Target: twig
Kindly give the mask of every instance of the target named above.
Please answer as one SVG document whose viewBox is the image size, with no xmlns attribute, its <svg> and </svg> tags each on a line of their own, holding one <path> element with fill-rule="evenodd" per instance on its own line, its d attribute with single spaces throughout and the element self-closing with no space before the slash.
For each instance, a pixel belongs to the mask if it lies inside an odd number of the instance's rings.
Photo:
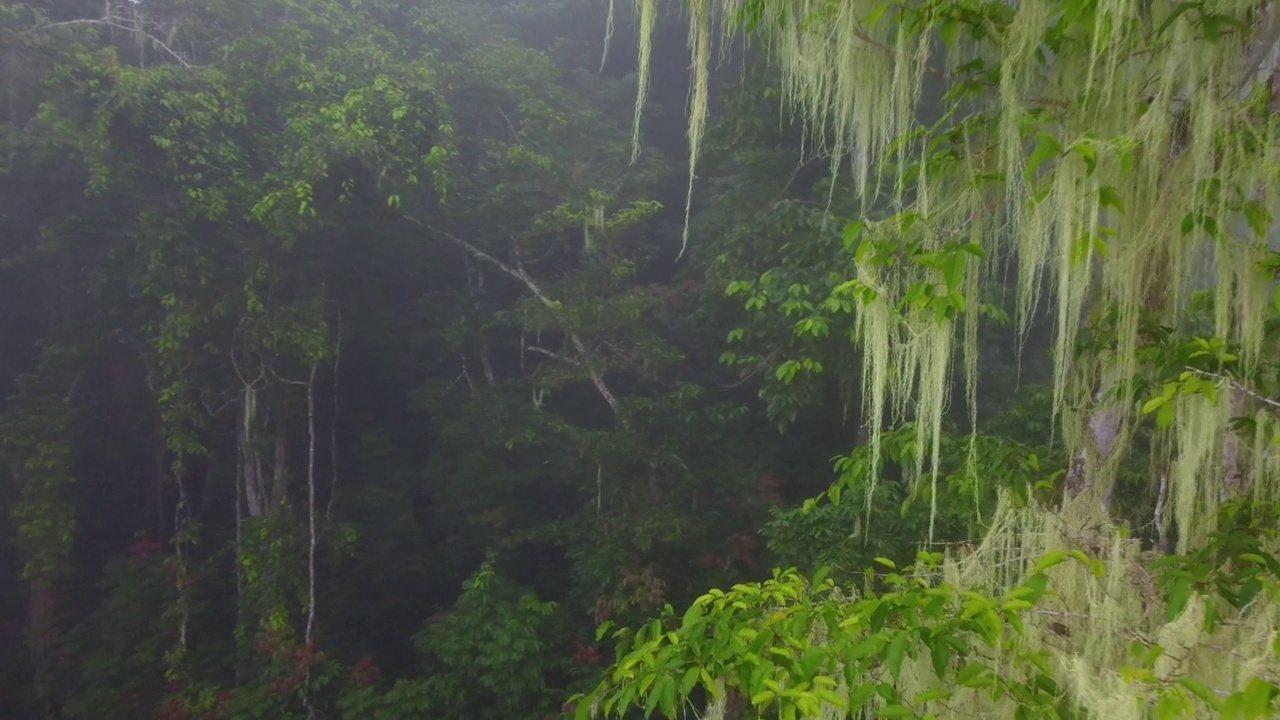
<svg viewBox="0 0 1280 720">
<path fill-rule="evenodd" d="M 519 134 L 510 119 L 502 109 L 498 107 L 498 112 L 502 115 L 513 135 L 517 145 L 523 145 Z"/>
<path fill-rule="evenodd" d="M 895 48 L 873 38 L 863 30 L 854 30 L 853 35 L 882 53 L 893 58 L 896 54 Z M 951 81 L 950 75 L 927 64 L 924 67 L 925 72 L 935 77 L 940 80 L 947 82 Z"/>
<path fill-rule="evenodd" d="M 550 350 L 537 346 L 528 345 L 530 346 L 525 346 L 525 350 L 543 355 L 572 364 L 576 365 L 580 364 L 577 361 L 570 358 L 566 358 Z"/>
<path fill-rule="evenodd" d="M 734 389 L 745 384 L 760 372 L 761 368 L 757 367 L 749 372 L 738 381 L 728 384 L 717 382 L 714 384 L 723 389 Z"/>
<path fill-rule="evenodd" d="M 1273 408 L 1280 409 L 1280 401 L 1274 400 L 1258 393 L 1242 384 L 1237 380 L 1228 372 L 1214 373 L 1193 368 L 1185 367 L 1186 370 L 1202 377 L 1212 378 L 1225 381 L 1229 385 L 1234 388 Z"/>
</svg>

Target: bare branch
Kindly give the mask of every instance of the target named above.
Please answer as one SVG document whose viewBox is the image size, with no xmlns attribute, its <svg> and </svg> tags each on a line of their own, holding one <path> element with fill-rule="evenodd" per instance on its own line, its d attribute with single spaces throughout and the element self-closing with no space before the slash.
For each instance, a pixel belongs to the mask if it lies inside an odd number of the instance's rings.
<svg viewBox="0 0 1280 720">
<path fill-rule="evenodd" d="M 1237 380 L 1229 372 L 1217 373 L 1213 373 L 1188 367 L 1187 366 L 1186 370 L 1202 377 L 1211 378 L 1223 381 L 1231 387 L 1247 395 L 1272 408 L 1280 410 L 1280 401 L 1275 400 L 1262 395 L 1245 386 Z"/>
<path fill-rule="evenodd" d="M 525 346 L 525 350 L 543 355 L 572 364 L 577 365 L 579 364 L 575 359 L 564 357 L 548 349 L 537 346 L 527 345 L 529 346 Z"/>
<path fill-rule="evenodd" d="M 485 252 L 468 241 L 414 217 L 407 215 L 402 215 L 405 219 L 452 243 L 471 255 L 496 267 L 505 274 L 519 281 L 560 320 L 565 332 L 578 354 L 591 379 L 592 383 L 611 409 L 618 423 L 624 427 L 626 423 L 619 402 L 605 382 L 603 372 L 595 366 L 592 354 L 580 336 L 569 329 L 563 319 L 560 304 L 546 295 L 521 264 L 511 265 Z"/>
<path fill-rule="evenodd" d="M 84 25 L 115 28 L 133 34 L 138 35 L 148 40 L 185 68 L 197 68 L 181 54 L 153 34 L 136 25 L 127 25 L 111 17 L 78 19 L 50 23 L 32 28 L 25 33 L 29 34 L 71 26 Z"/>
</svg>

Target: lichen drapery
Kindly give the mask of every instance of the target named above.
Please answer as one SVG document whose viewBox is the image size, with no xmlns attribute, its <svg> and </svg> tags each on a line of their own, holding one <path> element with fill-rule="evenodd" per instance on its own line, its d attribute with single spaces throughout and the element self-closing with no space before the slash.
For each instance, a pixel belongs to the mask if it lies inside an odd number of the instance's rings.
<svg viewBox="0 0 1280 720">
<path fill-rule="evenodd" d="M 1047 298 L 1054 314 L 1054 408 L 1078 463 L 1072 467 L 1096 500 L 1068 497 L 1062 508 L 1000 506 L 981 544 L 946 561 L 942 576 L 950 585 L 1000 597 L 1048 550 L 1082 549 L 1103 564 L 1062 564 L 1053 570 L 1054 598 L 1040 605 L 1017 644 L 1047 651 L 1052 674 L 1074 705 L 1100 718 L 1142 717 L 1157 695 L 1190 680 L 1222 697 L 1280 677 L 1273 645 L 1280 623 L 1273 599 L 1224 611 L 1212 629 L 1203 621 L 1213 595 L 1197 594 L 1168 614 L 1137 543 L 1112 524 L 1106 503 L 1133 429 L 1145 413 L 1138 383 L 1150 359 L 1140 355 L 1150 321 L 1178 328 L 1197 293 L 1212 296 L 1211 333 L 1231 345 L 1243 376 L 1275 356 L 1264 333 L 1274 279 L 1258 267 L 1277 247 L 1272 224 L 1279 203 L 1280 143 L 1272 98 L 1280 12 L 1274 0 L 1210 0 L 1205 3 L 1059 0 L 996 3 L 797 0 L 692 0 L 690 32 L 694 77 L 690 127 L 690 184 L 708 108 L 700 84 L 710 54 L 703 45 L 712 16 L 722 18 L 723 36 L 758 28 L 813 142 L 830 154 L 833 173 L 849 167 L 865 207 L 888 218 L 860 223 L 856 284 L 850 286 L 864 352 L 864 394 L 873 453 L 885 424 L 915 416 L 918 447 L 930 449 L 935 467 L 942 410 L 949 401 L 954 339 L 960 337 L 971 406 L 977 356 L 973 315 L 982 281 L 1015 264 L 1018 326 L 1025 337 L 1034 308 Z M 1280 501 L 1280 462 L 1275 405 L 1241 390 L 1234 378 L 1214 377 L 1206 388 L 1180 396 L 1157 442 L 1167 452 L 1155 523 L 1177 525 L 1179 552 L 1204 547 L 1222 501 L 1235 497 Z M 876 242 L 935 256 L 953 243 L 976 243 L 987 261 L 967 260 L 959 284 L 937 265 L 875 257 Z M 949 716 L 1013 717 L 1017 702 L 977 692 L 947 702 Z M 923 286 L 961 295 L 956 315 L 914 313 L 906 296 Z M 916 119 L 928 74 L 949 86 L 943 122 L 925 128 Z M 924 653 L 910 662 L 896 682 L 905 697 L 935 681 Z M 1123 673 L 1131 643 L 1163 650 L 1147 680 Z M 1079 354 L 1076 339 L 1083 329 L 1106 330 L 1107 340 Z M 1235 416 L 1252 417 L 1252 437 L 1231 439 Z M 641 33 L 642 93 L 645 87 L 650 27 Z M 1017 670 L 994 656 L 973 658 L 1005 673 Z M 638 0 L 641 16 L 652 14 L 655 0 Z"/>
<path fill-rule="evenodd" d="M 969 273 L 987 278 L 1016 258 L 1018 324 L 1025 334 L 1034 307 L 1046 297 L 1053 303 L 1054 412 L 1061 414 L 1068 444 L 1086 446 L 1095 397 L 1119 409 L 1113 434 L 1121 437 L 1140 414 L 1131 378 L 1138 374 L 1139 321 L 1146 313 L 1173 324 L 1196 289 L 1213 290 L 1215 334 L 1238 343 L 1242 367 L 1253 368 L 1262 355 L 1268 277 L 1255 269 L 1267 249 L 1267 225 L 1277 206 L 1280 147 L 1266 92 L 1271 70 L 1271 5 L 1254 0 L 1216 0 L 1189 12 L 1187 3 L 1041 0 L 970 7 L 964 2 L 888 3 L 881 0 L 693 0 L 689 3 L 693 82 L 689 131 L 691 188 L 706 116 L 710 26 L 719 17 L 724 38 L 755 27 L 781 72 L 786 94 L 817 145 L 829 152 L 833 173 L 849 165 L 866 207 L 887 195 L 888 219 L 864 224 L 864 234 L 934 252 L 955 241 L 978 243 L 988 261 L 970 260 Z M 912 415 L 920 419 L 919 446 L 934 449 L 948 391 L 953 336 L 961 335 L 970 403 L 978 355 L 971 315 L 933 319 L 897 309 L 913 284 L 943 282 L 938 270 L 907 262 L 890 265 L 859 262 L 858 278 L 878 291 L 858 299 L 860 339 L 867 349 L 864 388 L 873 448 L 885 423 Z M 1109 310 L 1114 326 L 1114 346 L 1098 357 L 1076 358 L 1073 347 L 1087 310 Z M 916 118 L 929 74 L 964 92 L 949 95 L 944 121 L 926 128 Z M 641 22 L 641 86 L 636 115 L 643 104 L 655 0 L 637 0 Z M 1216 474 L 1174 473 L 1207 498 Z M 1115 461 L 1090 465 L 1091 483 L 1106 488 Z M 1212 413 L 1219 423 L 1194 430 L 1218 438 L 1225 434 L 1226 413 Z M 975 309 L 980 282 L 964 283 L 962 306 Z M 1190 498 L 1193 488 L 1175 486 L 1172 497 Z M 1170 433 L 1186 435 L 1180 412 Z"/>
</svg>

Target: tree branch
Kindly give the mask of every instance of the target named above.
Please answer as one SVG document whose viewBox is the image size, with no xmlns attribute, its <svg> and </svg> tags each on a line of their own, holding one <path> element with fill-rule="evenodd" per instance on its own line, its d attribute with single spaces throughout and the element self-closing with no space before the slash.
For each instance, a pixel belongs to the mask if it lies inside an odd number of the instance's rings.
<svg viewBox="0 0 1280 720">
<path fill-rule="evenodd" d="M 524 350 L 540 354 L 575 365 L 580 365 L 577 361 L 570 358 L 566 358 L 548 349 L 537 346 L 527 345 Z"/>
<path fill-rule="evenodd" d="M 89 18 L 55 22 L 31 28 L 24 34 L 29 34 L 63 27 L 79 25 L 88 25 L 113 28 L 141 36 L 154 44 L 182 66 L 189 69 L 197 66 L 192 64 L 182 55 L 156 36 L 137 26 L 126 25 L 111 17 L 103 17 L 101 18 Z"/>
<path fill-rule="evenodd" d="M 1220 380 L 1225 382 L 1231 387 L 1245 394 L 1274 409 L 1280 410 L 1280 401 L 1274 400 L 1258 393 L 1240 383 L 1229 372 L 1217 373 L 1213 373 L 1188 367 L 1187 366 L 1186 370 L 1200 376 Z"/>
<path fill-rule="evenodd" d="M 553 311 L 578 354 L 591 379 L 592 383 L 611 409 L 619 425 L 626 427 L 626 422 L 619 402 L 606 383 L 603 374 L 593 361 L 593 357 L 585 343 L 578 334 L 569 329 L 563 318 L 562 305 L 545 294 L 520 263 L 511 265 L 480 249 L 470 242 L 421 220 L 408 215 L 402 215 L 405 219 L 448 241 L 471 255 L 492 265 L 510 277 L 519 281 L 546 307 Z"/>
</svg>

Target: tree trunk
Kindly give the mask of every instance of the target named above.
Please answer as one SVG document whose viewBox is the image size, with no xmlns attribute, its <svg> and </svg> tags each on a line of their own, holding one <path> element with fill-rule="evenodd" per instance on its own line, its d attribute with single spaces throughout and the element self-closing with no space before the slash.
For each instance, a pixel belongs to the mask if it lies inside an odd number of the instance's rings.
<svg viewBox="0 0 1280 720">
<path fill-rule="evenodd" d="M 1224 502 L 1241 497 L 1242 473 L 1240 466 L 1240 435 L 1229 425 L 1223 434 L 1222 460 L 1223 468 L 1223 483 L 1219 500 Z M 1244 411 L 1246 394 L 1233 384 L 1229 384 L 1225 391 L 1231 394 L 1229 412 L 1231 418 L 1239 417 Z"/>
<path fill-rule="evenodd" d="M 287 441 L 282 434 L 277 436 L 274 448 L 274 463 L 271 495 L 268 510 L 274 511 L 280 508 L 285 498 L 286 483 Z"/>
<path fill-rule="evenodd" d="M 1064 502 L 1070 501 L 1087 492 L 1096 493 L 1100 508 L 1105 513 L 1109 512 L 1112 498 L 1113 484 L 1104 470 L 1116 450 L 1123 423 L 1122 409 L 1113 404 L 1102 407 L 1102 390 L 1097 390 L 1093 395 L 1094 406 L 1085 424 L 1079 447 L 1071 458 L 1064 485 Z"/>
<path fill-rule="evenodd" d="M 32 582 L 28 618 L 29 648 L 34 670 L 33 687 L 45 718 L 53 718 L 57 716 L 57 711 L 53 689 L 54 667 L 54 644 L 56 637 L 56 594 L 52 582 L 36 580 Z"/>
</svg>

